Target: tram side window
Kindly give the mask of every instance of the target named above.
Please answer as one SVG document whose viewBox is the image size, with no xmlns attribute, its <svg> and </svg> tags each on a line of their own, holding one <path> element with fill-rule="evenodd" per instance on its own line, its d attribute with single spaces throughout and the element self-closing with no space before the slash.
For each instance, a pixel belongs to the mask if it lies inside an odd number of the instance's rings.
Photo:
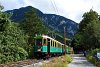
<svg viewBox="0 0 100 67">
<path fill-rule="evenodd" d="M 51 48 L 52 46 L 52 39 L 51 41 Z"/>
<path fill-rule="evenodd" d="M 47 39 L 47 40 L 48 43 L 47 43 L 50 47 L 50 39 Z"/>
<path fill-rule="evenodd" d="M 62 48 L 61 44 L 59 44 L 59 47 Z"/>
<path fill-rule="evenodd" d="M 58 47 L 59 49 L 59 43 L 57 43 Z"/>
<path fill-rule="evenodd" d="M 42 39 L 36 39 L 36 45 L 42 45 Z"/>
<path fill-rule="evenodd" d="M 55 43 L 55 48 L 56 46 L 56 41 Z"/>
<path fill-rule="evenodd" d="M 53 40 L 53 47 L 55 47 L 55 42 Z"/>
<path fill-rule="evenodd" d="M 64 48 L 64 46 L 62 45 L 63 50 Z"/>
<path fill-rule="evenodd" d="M 46 45 L 46 39 L 42 40 L 44 41 L 43 44 L 44 45 Z"/>
<path fill-rule="evenodd" d="M 54 45 L 52 40 L 52 42 L 52 48 Z"/>
<path fill-rule="evenodd" d="M 60 49 L 60 44 L 58 42 L 58 46 Z"/>
<path fill-rule="evenodd" d="M 58 47 L 58 43 L 56 41 L 56 47 Z"/>
<path fill-rule="evenodd" d="M 52 42 L 52 48 L 53 46 L 53 40 Z"/>
</svg>

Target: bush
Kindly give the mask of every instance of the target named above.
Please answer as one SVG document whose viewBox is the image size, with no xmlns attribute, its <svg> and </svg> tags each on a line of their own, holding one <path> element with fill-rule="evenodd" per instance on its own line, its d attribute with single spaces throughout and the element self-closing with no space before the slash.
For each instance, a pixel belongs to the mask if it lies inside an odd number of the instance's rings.
<svg viewBox="0 0 100 67">
<path fill-rule="evenodd" d="M 10 15 L 2 11 L 3 8 L 0 4 L 0 64 L 5 63 L 7 63 L 15 61 L 23 60 L 27 58 L 28 54 L 24 49 L 25 49 L 29 48 L 27 47 L 28 45 L 27 46 L 28 41 L 28 37 L 27 33 L 26 35 L 24 31 L 20 29 L 19 24 L 13 22 L 9 19 L 10 17 Z"/>
<path fill-rule="evenodd" d="M 23 48 L 19 47 L 18 48 L 18 53 L 20 57 L 21 60 L 27 59 L 28 55 L 28 54 Z"/>
<path fill-rule="evenodd" d="M 94 55 L 98 52 L 100 52 L 100 49 L 95 49 L 91 51 L 90 51 L 87 56 L 88 61 L 89 61 L 94 64 L 98 67 L 100 67 L 100 61 L 97 61 L 94 57 Z"/>
<path fill-rule="evenodd" d="M 27 59 L 28 55 L 28 54 L 23 48 L 15 46 L 2 46 L 2 51 L 0 53 L 0 64 L 5 63 L 7 63 L 17 61 L 23 60 Z"/>
</svg>

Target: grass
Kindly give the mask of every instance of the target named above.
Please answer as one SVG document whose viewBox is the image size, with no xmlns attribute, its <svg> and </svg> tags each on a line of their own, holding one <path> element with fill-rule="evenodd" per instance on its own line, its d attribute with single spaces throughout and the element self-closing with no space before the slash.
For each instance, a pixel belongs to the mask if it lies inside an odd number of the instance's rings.
<svg viewBox="0 0 100 67">
<path fill-rule="evenodd" d="M 65 55 L 63 56 L 57 57 L 49 62 L 50 63 L 45 63 L 40 67 L 67 67 L 68 65 L 72 60 L 71 56 L 69 55 Z"/>
</svg>

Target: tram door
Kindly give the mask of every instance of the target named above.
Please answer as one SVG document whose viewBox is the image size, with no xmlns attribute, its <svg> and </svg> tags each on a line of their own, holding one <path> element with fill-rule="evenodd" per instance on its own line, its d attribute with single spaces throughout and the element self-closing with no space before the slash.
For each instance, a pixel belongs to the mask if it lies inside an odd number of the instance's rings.
<svg viewBox="0 0 100 67">
<path fill-rule="evenodd" d="M 48 39 L 47 43 L 48 41 L 48 50 L 47 48 L 49 54 L 50 52 L 50 39 Z"/>
</svg>

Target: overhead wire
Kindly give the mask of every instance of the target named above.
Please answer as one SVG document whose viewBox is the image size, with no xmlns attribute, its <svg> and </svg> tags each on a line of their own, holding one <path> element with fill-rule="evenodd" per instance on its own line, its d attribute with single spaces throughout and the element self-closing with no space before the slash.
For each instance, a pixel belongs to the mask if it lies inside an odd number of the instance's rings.
<svg viewBox="0 0 100 67">
<path fill-rule="evenodd" d="M 56 4 L 54 0 L 50 0 L 53 6 L 54 10 L 56 14 L 59 14 L 59 12 L 57 8 Z"/>
<path fill-rule="evenodd" d="M 58 9 L 54 0 L 53 0 L 55 8 L 57 12 L 58 15 L 59 13 Z"/>
<path fill-rule="evenodd" d="M 53 5 L 53 8 L 56 14 L 59 14 L 56 4 L 54 0 L 50 0 L 52 5 Z M 54 37 L 53 33 L 54 34 L 53 32 L 56 30 L 54 29 L 52 32 L 52 37 L 55 38 L 56 38 L 56 34 Z"/>
</svg>

